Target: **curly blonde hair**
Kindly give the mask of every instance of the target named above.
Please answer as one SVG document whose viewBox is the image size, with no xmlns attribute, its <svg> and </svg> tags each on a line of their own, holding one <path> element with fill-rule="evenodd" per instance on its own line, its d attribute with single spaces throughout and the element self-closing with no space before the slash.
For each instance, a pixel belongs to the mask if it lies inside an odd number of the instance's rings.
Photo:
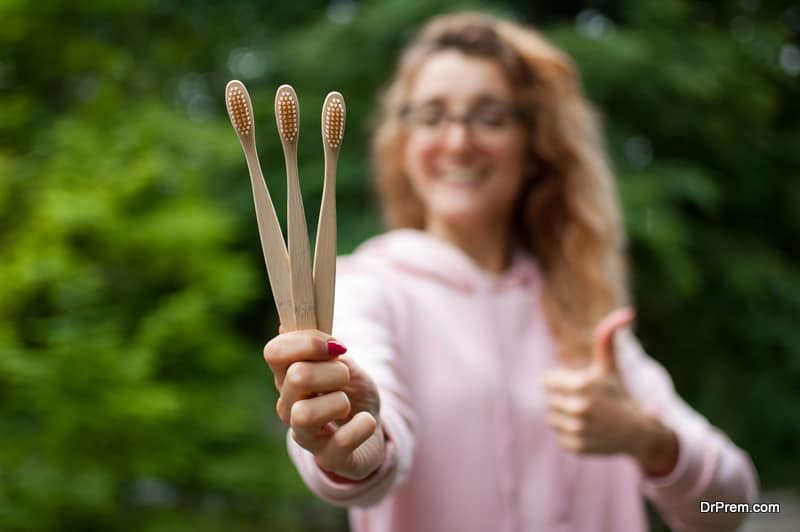
<svg viewBox="0 0 800 532">
<path fill-rule="evenodd" d="M 526 116 L 529 144 L 525 187 L 518 200 L 511 235 L 537 258 L 545 280 L 541 299 L 562 358 L 568 361 L 586 361 L 591 345 L 594 327 L 611 310 L 628 302 L 624 250 L 625 239 L 614 181 L 601 140 L 597 116 L 583 95 L 578 74 L 571 60 L 551 44 L 536 30 L 485 14 L 462 12 L 436 17 L 424 26 L 403 54 L 394 76 L 382 94 L 373 138 L 372 151 L 378 194 L 384 209 L 385 221 L 390 228 L 424 228 L 425 214 L 422 203 L 413 191 L 403 165 L 403 154 L 408 132 L 400 115 L 417 73 L 428 58 L 440 51 L 451 50 L 496 61 L 507 76 L 515 92 L 516 103 Z"/>
</svg>

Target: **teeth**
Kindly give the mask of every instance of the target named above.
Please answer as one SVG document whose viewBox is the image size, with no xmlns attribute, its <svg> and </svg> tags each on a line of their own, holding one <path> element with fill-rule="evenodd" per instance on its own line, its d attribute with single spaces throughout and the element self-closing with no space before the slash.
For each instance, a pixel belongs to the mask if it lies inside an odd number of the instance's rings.
<svg viewBox="0 0 800 532">
<path fill-rule="evenodd" d="M 480 173 L 475 171 L 459 170 L 452 170 L 445 173 L 441 176 L 442 180 L 451 182 L 470 183 L 474 183 L 479 181 L 481 177 Z"/>
</svg>

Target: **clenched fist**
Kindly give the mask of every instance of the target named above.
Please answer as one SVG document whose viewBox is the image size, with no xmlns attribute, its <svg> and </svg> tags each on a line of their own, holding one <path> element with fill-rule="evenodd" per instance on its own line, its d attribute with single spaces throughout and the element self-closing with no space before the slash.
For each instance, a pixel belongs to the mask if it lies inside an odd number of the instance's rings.
<svg viewBox="0 0 800 532">
<path fill-rule="evenodd" d="M 347 349 L 325 333 L 315 330 L 304 330 L 280 334 L 268 342 L 264 349 L 264 357 L 273 373 L 275 385 L 280 394 L 276 406 L 279 417 L 290 428 L 294 441 L 314 455 L 318 465 L 334 479 L 360 480 L 367 477 L 383 463 L 385 451 L 383 431 L 379 427 L 380 404 L 378 391 L 372 379 L 351 359 L 343 354 Z"/>
</svg>

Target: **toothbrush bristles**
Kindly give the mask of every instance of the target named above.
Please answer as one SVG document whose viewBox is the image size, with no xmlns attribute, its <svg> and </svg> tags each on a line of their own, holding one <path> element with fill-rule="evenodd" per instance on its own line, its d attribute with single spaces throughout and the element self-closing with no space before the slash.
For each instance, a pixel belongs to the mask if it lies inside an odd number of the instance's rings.
<svg viewBox="0 0 800 532">
<path fill-rule="evenodd" d="M 227 98 L 227 105 L 230 118 L 233 125 L 239 135 L 246 135 L 250 133 L 252 129 L 252 116 L 244 88 L 238 84 L 232 84 L 229 88 Z"/>
<path fill-rule="evenodd" d="M 284 89 L 280 91 L 278 98 L 278 107 L 279 113 L 278 122 L 280 135 L 287 141 L 294 141 L 298 132 L 298 114 L 296 98 L 292 92 L 288 89 Z"/>
<path fill-rule="evenodd" d="M 343 101 L 341 97 L 337 95 L 333 95 L 328 100 L 325 109 L 325 123 L 324 128 L 326 141 L 331 148 L 338 148 L 342 141 L 344 132 L 344 112 Z"/>
</svg>

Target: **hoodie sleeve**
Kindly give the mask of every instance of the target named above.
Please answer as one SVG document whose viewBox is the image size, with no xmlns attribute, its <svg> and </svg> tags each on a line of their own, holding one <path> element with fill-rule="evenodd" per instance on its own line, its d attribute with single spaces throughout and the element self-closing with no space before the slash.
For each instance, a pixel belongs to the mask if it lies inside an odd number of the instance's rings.
<svg viewBox="0 0 800 532">
<path fill-rule="evenodd" d="M 679 443 L 678 461 L 672 472 L 660 477 L 645 477 L 643 488 L 645 495 L 652 500 L 671 529 L 678 531 L 691 530 L 735 530 L 747 513 L 700 512 L 700 501 L 720 501 L 730 504 L 755 502 L 758 495 L 758 481 L 755 469 L 748 455 L 734 444 L 729 438 L 689 406 L 677 395 L 670 377 L 664 368 L 646 354 L 629 329 L 617 334 L 617 353 L 626 387 L 642 407 L 659 418 L 676 433 Z"/>
<path fill-rule="evenodd" d="M 387 445 L 384 463 L 373 475 L 359 482 L 340 483 L 333 480 L 318 467 L 312 454 L 298 445 L 288 433 L 287 445 L 290 456 L 307 486 L 322 499 L 339 506 L 355 506 L 364 507 L 376 504 L 404 480 L 410 467 L 415 443 L 412 430 L 413 420 L 402 370 L 398 365 L 395 328 L 395 314 L 386 286 L 392 286 L 388 273 L 384 275 L 372 268 L 360 268 L 348 258 L 339 260 L 335 300 L 333 335 L 348 348 L 347 354 L 372 377 L 378 388 L 381 402 L 380 425 L 386 437 Z"/>
</svg>

